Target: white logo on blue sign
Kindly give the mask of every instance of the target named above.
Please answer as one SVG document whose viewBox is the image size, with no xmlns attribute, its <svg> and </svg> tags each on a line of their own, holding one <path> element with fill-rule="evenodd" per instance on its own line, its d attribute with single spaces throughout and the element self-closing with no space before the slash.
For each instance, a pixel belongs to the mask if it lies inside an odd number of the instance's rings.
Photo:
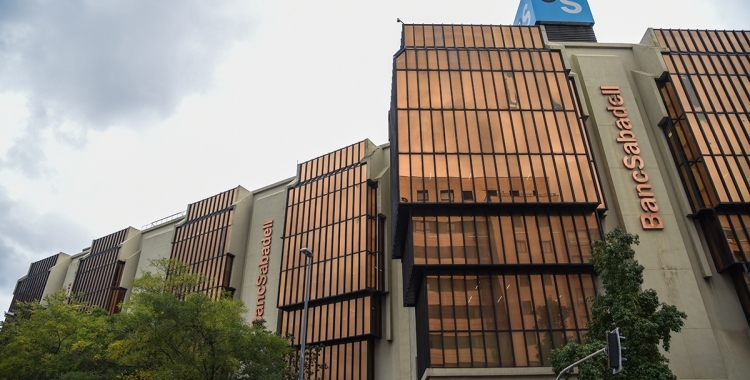
<svg viewBox="0 0 750 380">
<path fill-rule="evenodd" d="M 591 25 L 595 23 L 589 6 L 587 0 L 522 0 L 518 9 L 514 24 L 519 25 L 536 25 L 540 23 L 574 24 Z"/>
</svg>

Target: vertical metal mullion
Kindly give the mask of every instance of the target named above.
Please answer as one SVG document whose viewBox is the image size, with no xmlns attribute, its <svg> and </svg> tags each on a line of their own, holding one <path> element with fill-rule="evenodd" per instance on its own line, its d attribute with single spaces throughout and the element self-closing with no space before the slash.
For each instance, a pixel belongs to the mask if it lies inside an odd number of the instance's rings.
<svg viewBox="0 0 750 380">
<path fill-rule="evenodd" d="M 463 271 L 461 277 L 461 281 L 463 281 L 464 289 L 464 295 L 466 315 L 467 319 L 466 320 L 467 324 L 466 329 L 466 334 L 468 335 L 469 347 L 469 359 L 472 367 L 474 367 L 473 352 L 473 348 L 471 344 L 471 334 L 472 330 L 471 325 L 471 312 L 470 312 L 467 278 L 467 271 Z M 460 365 L 460 358 L 459 363 Z"/>
<path fill-rule="evenodd" d="M 475 273 L 476 277 L 477 289 L 476 287 L 478 298 L 478 303 L 480 319 L 481 338 L 483 343 L 484 361 L 486 367 L 489 367 L 487 351 L 487 343 L 485 339 L 484 316 L 481 291 L 482 293 L 480 277 L 479 273 Z M 491 280 L 490 282 L 490 293 L 491 291 Z M 494 315 L 494 308 L 493 310 L 493 317 Z M 489 280 L 489 274 L 488 276 L 488 282 Z M 476 232 L 476 225 L 475 230 Z"/>
<path fill-rule="evenodd" d="M 560 233 L 564 248 L 564 252 L 567 257 L 568 263 L 573 263 L 572 259 L 571 252 L 569 248 L 569 244 L 566 244 L 567 240 L 567 233 L 565 227 L 565 222 L 561 212 L 557 211 L 555 215 L 560 224 L 561 229 Z M 556 258 L 558 250 L 556 245 L 555 250 Z M 551 223 L 551 216 L 550 221 Z"/>
<path fill-rule="evenodd" d="M 442 112 L 448 112 L 452 113 L 454 136 L 456 136 L 456 150 L 455 154 L 457 167 L 459 178 L 459 186 L 461 192 L 464 188 L 462 178 L 463 178 L 460 160 L 462 154 L 458 145 L 458 135 L 457 115 L 455 105 L 455 99 L 453 99 L 454 89 L 456 85 L 453 81 L 451 74 L 450 64 L 448 64 L 447 75 L 450 88 L 451 100 L 452 107 L 448 110 Z M 471 190 L 475 193 L 477 192 L 472 179 L 471 186 Z M 459 80 L 460 82 L 460 76 L 461 70 L 459 61 Z M 458 50 L 454 47 L 456 51 L 456 55 L 458 58 Z M 464 93 L 459 82 L 458 86 L 461 87 L 461 92 Z M 446 161 L 448 158 L 446 148 Z M 448 53 L 448 49 L 446 49 L 446 56 Z M 468 134 L 467 136 L 467 145 L 468 143 Z M 464 113 L 465 115 L 465 108 Z"/>
<path fill-rule="evenodd" d="M 500 343 L 500 327 L 498 322 L 499 318 L 496 311 L 496 307 L 494 304 L 497 296 L 494 292 L 493 281 L 493 276 L 498 276 L 502 279 L 502 275 L 497 274 L 494 272 L 487 274 L 487 279 L 489 283 L 488 289 L 490 293 L 490 299 L 492 300 L 491 311 L 492 322 L 494 325 L 494 331 L 491 331 L 494 335 L 496 341 L 497 353 L 498 357 L 499 365 L 502 366 L 502 357 Z M 489 368 L 489 356 L 485 349 L 485 354 L 487 362 Z M 483 324 L 483 330 L 484 328 L 484 322 Z M 488 229 L 489 231 L 489 224 Z M 486 340 L 485 345 L 486 347 Z M 504 300 L 506 302 L 508 301 Z"/>
<path fill-rule="evenodd" d="M 527 127 L 523 116 L 525 112 L 530 112 L 532 123 L 534 123 L 533 116 L 534 112 L 531 100 L 532 95 L 529 89 L 529 84 L 525 74 L 528 70 L 533 76 L 533 59 L 529 52 L 529 58 L 532 63 L 532 67 L 530 68 L 523 67 L 523 60 L 521 56 L 522 73 L 524 80 L 524 86 L 526 89 L 526 93 L 529 98 L 529 110 L 520 110 L 521 121 L 523 125 L 522 131 L 526 148 L 526 155 L 529 160 L 529 165 L 530 174 L 534 172 L 531 156 L 532 155 L 529 143 Z M 526 185 L 521 178 L 521 187 L 524 191 L 523 198 L 524 203 L 528 203 L 526 192 Z M 519 155 L 519 173 L 522 179 L 523 177 L 522 166 L 520 160 L 520 153 Z M 537 93 L 538 91 L 538 82 L 537 84 Z M 537 139 L 537 146 L 538 144 L 538 137 Z M 517 82 L 515 86 L 518 86 Z"/>
<path fill-rule="evenodd" d="M 730 125 L 726 125 L 721 128 L 726 135 L 732 134 L 739 143 L 738 133 L 737 128 L 734 128 Z M 721 75 L 717 74 L 713 76 L 718 78 L 722 88 L 728 99 L 729 99 L 729 92 L 727 88 L 721 80 Z M 734 176 L 732 176 L 732 181 L 734 182 L 738 195 L 743 199 L 740 188 L 738 185 L 738 179 Z M 744 112 L 745 106 L 739 101 L 740 105 L 734 105 L 732 114 L 737 114 L 737 107 L 742 107 Z M 723 113 L 722 114 L 727 117 L 727 121 L 729 121 L 728 115 L 731 113 L 726 110 L 726 105 L 722 104 Z M 744 145 L 740 144 L 741 154 L 747 155 Z M 746 187 L 750 189 L 750 183 L 745 178 L 743 181 Z M 727 71 L 720 59 L 719 62 L 723 68 L 724 72 L 726 73 Z M 714 67 L 714 71 L 719 71 L 715 69 L 716 64 L 712 61 L 711 63 Z M 730 82 L 733 91 L 736 91 L 731 80 Z M 737 154 L 733 153 L 731 157 L 739 157 Z M 728 78 L 732 77 L 729 74 L 724 74 Z M 726 161 L 727 156 L 725 153 L 724 157 Z M 712 82 L 713 87 L 716 92 L 715 86 Z M 721 101 L 721 97 L 719 97 L 719 101 Z M 728 57 L 728 52 L 726 55 Z"/>
<path fill-rule="evenodd" d="M 534 294 L 534 283 L 532 279 L 532 273 L 528 271 L 529 286 L 529 290 L 531 298 L 532 306 L 532 310 L 534 317 L 534 328 L 533 330 L 536 336 L 537 345 L 537 349 L 539 353 L 540 361 L 543 361 L 541 350 L 541 346 L 539 343 L 540 339 L 539 333 L 540 329 L 539 324 L 539 317 L 537 311 L 537 305 Z M 540 272 L 536 274 L 540 277 L 540 282 L 543 288 L 543 280 Z M 526 333 L 527 327 L 524 322 L 524 338 L 526 341 Z M 526 345 L 527 351 L 527 358 L 530 363 L 530 356 L 528 352 L 528 344 Z M 528 242 L 528 236 L 527 239 Z"/>
<path fill-rule="evenodd" d="M 444 305 L 442 303 L 442 293 L 441 278 L 445 275 L 436 275 L 437 280 L 438 294 L 438 312 L 440 320 L 439 326 L 441 336 L 445 337 L 445 329 L 443 323 L 443 313 L 442 313 Z M 446 348 L 445 347 L 445 340 L 443 340 L 442 345 L 442 362 L 444 367 L 446 362 L 445 355 Z M 427 301 L 427 313 L 429 319 L 429 301 Z M 430 354 L 428 362 L 431 366 L 431 356 Z M 429 323 L 428 325 L 428 337 L 429 335 Z M 453 298 L 452 295 L 451 293 L 451 298 Z M 455 327 L 455 320 L 454 325 Z"/>
<path fill-rule="evenodd" d="M 490 156 L 492 156 L 494 164 L 494 180 L 498 194 L 498 200 L 501 198 L 499 197 L 500 187 L 499 172 L 497 166 L 496 156 L 500 155 L 500 152 L 495 152 L 495 137 L 492 130 L 492 125 L 490 117 L 490 112 L 496 112 L 498 119 L 498 126 L 501 134 L 498 138 L 502 139 L 502 128 L 500 114 L 499 100 L 497 97 L 497 85 L 494 79 L 494 72 L 491 63 L 492 58 L 490 56 L 490 67 L 486 70 L 489 74 L 490 80 L 492 81 L 494 90 L 491 96 L 495 98 L 496 109 L 491 111 L 488 105 L 486 111 L 489 125 L 488 126 L 490 140 L 492 141 Z M 485 155 L 483 152 L 482 157 L 483 171 L 485 174 L 485 189 L 488 179 L 487 169 L 485 163 Z M 482 82 L 485 95 L 485 102 L 488 103 L 487 100 L 488 94 L 487 94 L 484 75 L 482 75 Z M 479 202 L 479 194 L 475 192 L 474 202 Z M 507 151 L 502 153 L 507 156 Z M 507 158 L 506 160 L 506 170 L 507 168 Z M 485 71 L 483 67 L 482 74 Z"/>
<path fill-rule="evenodd" d="M 587 321 L 589 321 L 591 317 L 589 309 L 587 305 L 586 300 L 585 287 L 583 281 L 583 275 L 581 274 L 576 274 L 576 278 L 577 277 L 581 287 L 581 290 L 584 301 L 584 308 L 586 315 Z M 596 293 L 596 291 L 594 288 L 594 292 Z"/>
<path fill-rule="evenodd" d="M 590 235 L 588 231 L 588 224 L 586 220 L 585 216 L 578 214 L 571 215 L 573 222 L 578 248 L 578 249 L 582 264 L 584 261 L 584 254 L 578 227 L 579 227 L 582 222 L 586 228 L 586 236 L 589 242 L 589 246 L 591 243 L 591 239 Z"/>
<path fill-rule="evenodd" d="M 504 152 L 503 152 L 505 168 L 508 175 L 509 187 L 511 180 L 511 172 L 508 158 L 510 154 L 507 148 L 509 140 L 513 141 L 515 153 L 516 155 L 518 150 L 515 144 L 515 138 L 509 139 L 505 137 L 503 121 L 500 115 L 502 111 L 507 112 L 511 125 L 511 129 L 513 129 L 513 124 L 509 98 L 508 95 L 508 84 L 504 77 L 507 70 L 507 68 L 501 67 L 499 72 L 503 82 L 502 87 L 506 96 L 506 103 L 508 103 L 508 110 L 500 110 L 500 98 L 496 99 L 498 104 L 498 118 L 500 125 L 501 138 L 503 142 L 503 146 Z M 499 169 L 497 175 L 498 186 L 497 190 L 498 202 L 502 203 L 501 190 L 501 183 L 499 173 Z M 495 82 L 495 77 L 493 73 L 493 79 L 496 95 L 497 93 L 497 87 L 498 83 Z M 503 27 L 499 27 L 501 35 L 503 34 Z M 502 58 L 498 56 L 501 65 L 502 67 Z M 513 71 L 512 66 L 510 70 L 511 74 Z M 495 160 L 495 164 L 497 167 L 497 160 Z"/>
<path fill-rule="evenodd" d="M 471 146 L 471 137 L 469 137 L 469 152 L 478 152 L 481 159 L 482 171 L 482 177 L 484 181 L 484 187 L 487 188 L 487 169 L 484 164 L 484 155 L 487 153 L 482 150 L 482 138 L 481 129 L 479 126 L 479 108 L 477 104 L 477 91 L 481 90 L 484 101 L 484 112 L 487 113 L 487 94 L 484 87 L 484 77 L 482 74 L 482 61 L 477 47 L 473 48 L 477 55 L 479 70 L 471 70 L 471 56 L 467 51 L 467 55 L 469 62 L 469 76 L 471 79 L 471 95 L 474 99 L 474 118 L 476 121 L 476 132 L 479 143 L 478 150 Z M 474 79 L 473 74 L 478 72 L 482 84 L 482 88 L 478 90 L 474 84 Z M 474 161 L 469 154 L 469 163 L 472 168 L 472 181 L 475 181 L 474 170 Z M 476 39 L 474 35 L 474 27 L 470 27 L 474 45 L 476 46 Z M 487 130 L 491 132 L 489 114 L 487 114 Z M 467 117 L 466 130 L 469 131 L 468 115 Z M 469 257 L 466 253 L 466 248 L 464 248 L 464 256 Z M 470 111 L 467 108 L 464 116 Z M 474 182 L 474 190 L 476 190 L 476 182 Z M 466 102 L 464 102 L 464 108 L 466 108 Z M 484 44 L 484 37 L 481 42 Z M 481 26 L 479 29 L 481 34 Z M 498 185 L 498 191 L 500 190 Z M 472 355 L 472 361 L 474 360 Z"/>
<path fill-rule="evenodd" d="M 724 160 L 726 154 L 723 147 L 719 143 L 717 128 L 708 116 L 709 113 L 705 111 L 705 107 L 702 106 L 702 113 L 705 117 L 708 127 L 709 131 L 705 131 L 702 125 L 700 129 L 704 135 L 707 133 L 711 133 L 714 137 L 714 139 L 719 146 L 720 155 L 717 155 L 709 150 L 708 154 L 714 161 L 714 165 L 717 166 L 717 162 L 720 156 Z M 723 187 L 727 197 L 730 197 L 730 192 L 728 187 L 726 181 L 723 176 L 719 180 Z M 709 96 L 707 94 L 705 101 L 708 102 L 712 110 L 711 112 L 715 117 L 717 114 L 716 109 L 713 104 Z M 716 190 L 715 179 L 711 178 L 713 179 L 708 183 L 714 188 L 714 194 L 717 199 L 717 202 L 722 203 L 722 202 L 718 197 L 718 193 Z M 701 75 L 696 75 L 699 79 L 703 88 L 705 93 L 709 90 L 703 83 Z M 688 75 L 688 80 L 691 81 L 691 86 L 695 87 L 692 83 L 692 77 Z M 701 103 L 705 100 L 702 100 L 698 94 L 698 99 Z M 709 76 L 709 74 L 705 74 L 705 76 Z M 706 168 L 707 173 L 709 168 Z M 718 173 L 718 166 L 717 169 L 717 175 Z M 717 118 L 716 118 L 718 123 L 718 116 Z M 712 207 L 716 207 L 713 204 Z M 706 186 L 705 182 L 707 181 L 703 181 Z M 702 65 L 704 63 L 701 61 Z M 710 176 L 710 173 L 707 174 Z M 713 85 L 711 88 L 713 89 Z M 697 114 L 696 117 L 697 120 Z M 725 138 L 726 141 L 726 135 Z M 725 162 L 726 165 L 726 159 Z"/>
<path fill-rule="evenodd" d="M 475 150 L 475 147 L 472 147 L 470 129 L 468 121 L 468 112 L 470 112 L 466 104 L 466 97 L 464 93 L 463 81 L 464 81 L 463 75 L 458 75 L 459 79 L 461 82 L 461 92 L 464 97 L 463 105 L 464 123 L 467 134 L 467 139 L 468 153 L 466 153 L 469 161 L 471 184 L 472 190 L 476 193 L 477 186 L 476 183 L 476 179 L 473 173 L 473 163 L 471 158 L 472 154 Z M 474 107 L 471 111 L 474 112 L 477 123 L 477 127 L 476 134 L 479 139 L 478 117 L 478 113 L 476 105 L 476 99 L 473 79 L 470 83 L 472 90 L 471 95 L 473 99 Z M 468 71 L 470 79 L 473 72 L 471 68 L 471 58 L 468 52 L 468 47 L 467 50 L 467 58 L 469 66 L 469 70 L 465 70 L 460 67 L 460 57 L 459 60 L 459 73 L 462 74 Z M 458 151 L 458 158 L 459 172 L 461 165 L 460 159 L 461 153 Z M 462 36 L 465 41 L 466 37 L 462 27 L 458 27 L 462 29 Z M 481 141 L 480 143 L 479 152 L 481 152 Z M 464 47 L 466 45 L 464 41 Z"/>
<path fill-rule="evenodd" d="M 519 94 L 517 81 L 515 77 L 516 70 L 513 66 L 512 61 L 512 56 L 508 56 L 511 62 L 511 69 L 510 73 L 513 75 L 513 86 L 518 104 L 517 112 L 521 117 L 521 122 L 523 123 L 522 119 L 521 100 Z M 518 148 L 518 144 L 514 135 L 510 138 L 513 142 L 519 176 L 521 176 L 521 169 L 520 158 L 521 154 Z M 515 131 L 517 127 L 515 124 L 512 111 L 509 111 L 509 118 L 511 125 L 511 129 Z M 512 189 L 512 178 L 509 161 L 506 157 L 506 165 L 508 166 L 509 186 Z M 509 54 L 514 52 L 518 54 L 522 65 L 522 60 L 520 56 L 520 51 L 510 51 Z M 508 92 L 508 84 L 506 80 L 503 81 L 506 87 L 506 95 Z M 511 191 L 511 203 L 516 203 L 516 201 L 512 195 L 512 190 Z M 498 197 L 501 202 L 502 198 L 500 193 L 500 189 L 498 189 Z M 511 30 L 511 37 L 515 45 L 515 41 L 513 38 L 513 33 Z M 509 109 L 512 110 L 510 106 L 510 98 L 508 98 Z M 507 150 L 506 148 L 506 156 L 510 156 Z"/>
<path fill-rule="evenodd" d="M 522 298 L 520 292 L 520 285 L 519 272 L 515 272 L 516 290 L 518 294 L 519 306 L 521 309 L 521 329 L 522 337 L 524 345 L 524 349 L 526 353 L 526 358 L 528 364 L 529 360 L 528 344 L 526 338 L 526 324 L 524 320 L 523 311 L 523 303 Z M 532 301 L 532 307 L 533 305 L 533 294 L 531 291 L 531 281 L 530 276 L 528 272 L 523 272 L 528 277 L 529 283 L 529 292 L 531 293 Z M 515 353 L 515 346 L 514 351 Z M 513 331 L 513 329 L 510 330 Z"/>
<path fill-rule="evenodd" d="M 534 218 L 536 226 L 537 234 L 539 240 L 540 246 L 540 255 L 542 259 L 542 264 L 548 264 L 544 252 L 544 247 L 542 234 L 540 225 L 539 220 L 540 218 L 540 213 L 537 212 L 532 215 Z M 546 218 L 549 226 L 549 222 L 548 215 L 545 213 L 541 215 Z M 532 260 L 533 262 L 533 256 L 531 256 Z M 550 229 L 550 235 L 551 233 L 551 227 Z M 557 264 L 556 262 L 551 264 Z"/>
<path fill-rule="evenodd" d="M 564 312 L 560 299 L 561 294 L 558 286 L 557 279 L 557 273 L 549 273 L 552 279 L 552 285 L 555 291 L 554 296 L 556 300 L 555 304 L 560 317 L 560 328 L 562 331 L 564 338 L 566 338 L 566 333 L 565 335 L 566 328 Z M 553 334 L 555 329 L 553 325 L 552 317 L 552 313 L 549 312 L 549 305 L 548 308 L 548 312 L 550 315 L 550 333 Z M 556 349 L 554 342 L 554 335 L 551 336 L 553 350 Z M 545 292 L 545 299 L 547 299 L 546 290 Z M 564 273 L 565 276 L 569 273 Z"/>
<path fill-rule="evenodd" d="M 539 60 L 542 62 L 542 74 L 545 78 L 546 88 L 547 92 L 543 95 L 538 80 L 534 81 L 537 83 L 537 95 L 541 100 L 545 95 L 550 98 L 550 102 L 552 101 L 549 88 L 549 83 L 546 79 L 546 72 L 541 54 Z M 544 153 L 538 137 L 537 140 L 538 155 L 540 159 L 543 178 L 548 178 L 546 171 L 546 165 L 544 165 Z M 541 128 L 541 131 L 536 123 L 537 121 L 532 111 L 532 120 L 535 132 L 536 132 L 537 136 L 541 133 L 547 134 L 547 140 L 551 148 L 551 140 L 549 137 L 549 133 L 548 128 Z M 542 102 L 542 108 L 540 112 L 543 121 L 544 119 L 544 113 L 546 112 Z M 529 155 L 532 173 L 534 165 L 531 156 L 531 152 Z M 537 203 L 541 203 L 539 199 L 539 191 L 537 190 Z M 545 152 L 548 154 L 552 153 L 550 148 L 550 152 Z M 549 187 L 547 190 L 549 198 Z M 532 71 L 533 73 L 537 73 L 536 71 Z M 548 202 L 551 202 L 551 198 Z"/>
<path fill-rule="evenodd" d="M 676 164 L 678 170 L 682 165 L 686 178 L 682 181 L 686 183 L 689 181 L 689 185 L 693 190 L 697 204 L 691 206 L 694 208 L 705 207 L 704 201 L 698 188 L 691 168 L 691 164 L 681 146 L 674 122 L 681 120 L 670 117 L 667 122 L 665 135 L 673 134 L 677 142 L 675 148 L 670 142 L 670 151 L 671 149 L 675 160 L 679 160 Z M 664 86 L 670 86 L 674 95 L 669 101 L 680 104 L 680 108 L 683 108 L 681 115 L 683 123 L 689 132 L 695 146 L 699 147 L 695 135 L 695 128 L 698 126 L 691 126 L 687 118 L 682 102 L 677 93 L 672 82 L 668 81 Z M 692 164 L 702 159 L 703 152 L 698 151 L 696 156 L 692 161 Z M 669 90 L 664 97 L 669 98 Z M 675 109 L 675 115 L 678 116 Z"/>
<path fill-rule="evenodd" d="M 437 89 L 440 101 L 440 109 L 432 109 L 432 102 L 430 102 L 431 116 L 433 131 L 433 151 L 435 146 L 434 139 L 435 114 L 438 114 L 440 119 L 443 130 L 441 134 L 443 140 L 442 143 L 445 148 L 445 152 L 441 153 L 444 155 L 446 166 L 446 174 L 450 165 L 448 157 L 449 153 L 447 147 L 447 139 L 445 131 L 446 127 L 445 123 L 443 101 L 442 81 L 440 75 L 442 71 L 440 68 L 439 49 L 435 49 L 435 56 L 438 61 L 436 64 L 437 80 Z M 452 191 L 450 180 L 450 175 L 446 175 L 446 180 L 448 191 Z M 461 193 L 462 189 L 460 181 L 459 182 L 457 192 Z M 448 74 L 448 79 L 450 82 L 450 72 L 449 67 L 446 71 Z M 454 116 L 454 125 L 453 127 L 455 131 L 455 113 Z M 432 88 L 429 86 L 430 93 L 432 93 Z M 428 73 L 430 72 L 428 62 Z M 446 51 L 446 61 L 447 59 L 447 49 Z M 437 156 L 437 151 L 433 153 Z M 452 98 L 450 103 L 453 104 Z M 458 152 L 455 153 L 457 156 Z"/>
<path fill-rule="evenodd" d="M 557 112 L 565 112 L 563 97 L 564 94 L 561 88 L 560 82 L 555 75 L 556 88 L 552 89 L 549 85 L 550 93 L 555 89 L 560 96 L 560 99 L 562 110 L 552 110 L 553 121 L 555 124 L 555 129 L 557 136 L 559 142 L 560 140 L 562 151 L 558 154 L 552 149 L 551 154 L 553 163 L 555 163 L 554 170 L 557 175 L 558 189 L 560 192 L 560 198 L 562 203 L 567 203 L 567 201 L 563 200 L 562 187 L 563 189 L 561 177 L 570 179 L 569 169 L 566 161 L 565 165 L 566 169 L 566 173 L 560 173 L 557 166 L 556 159 L 556 155 L 561 155 L 565 157 L 567 154 L 562 144 L 563 140 L 560 131 L 561 127 L 557 121 Z M 557 67 L 553 68 L 553 73 L 557 72 Z M 558 52 L 552 52 L 552 54 L 562 54 Z M 573 192 L 572 183 L 571 184 L 571 192 Z M 545 116 L 545 122 L 549 123 Z M 561 71 L 564 73 L 564 66 Z"/>
</svg>

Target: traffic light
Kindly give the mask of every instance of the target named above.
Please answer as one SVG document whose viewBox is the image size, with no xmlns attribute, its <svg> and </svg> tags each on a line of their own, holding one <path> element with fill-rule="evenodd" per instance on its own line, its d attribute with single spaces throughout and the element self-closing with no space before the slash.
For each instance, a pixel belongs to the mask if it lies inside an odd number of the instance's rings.
<svg viewBox="0 0 750 380">
<path fill-rule="evenodd" d="M 623 364 L 627 359 L 622 355 L 626 349 L 622 346 L 622 342 L 626 338 L 619 335 L 619 328 L 615 328 L 614 330 L 607 332 L 607 347 L 608 363 L 610 368 L 612 368 L 613 374 L 619 373 L 622 369 Z"/>
</svg>

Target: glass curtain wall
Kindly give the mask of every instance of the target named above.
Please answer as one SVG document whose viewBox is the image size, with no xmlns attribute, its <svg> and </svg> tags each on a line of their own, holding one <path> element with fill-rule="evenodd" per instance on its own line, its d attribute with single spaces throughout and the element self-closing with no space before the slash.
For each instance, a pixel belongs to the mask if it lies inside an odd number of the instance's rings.
<svg viewBox="0 0 750 380">
<path fill-rule="evenodd" d="M 176 228 L 175 235 L 172 247 L 171 258 L 190 264 L 193 272 L 205 276 L 205 282 L 200 288 L 188 290 L 192 292 L 204 292 L 214 298 L 220 297 L 223 292 L 235 292 L 229 286 L 234 256 L 229 250 L 229 245 L 232 229 L 232 223 L 234 212 L 234 203 L 236 202 L 239 188 L 235 188 L 189 205 L 185 222 Z"/>
<path fill-rule="evenodd" d="M 597 209 L 605 208 L 577 98 L 560 53 L 545 48 L 539 27 L 440 25 L 403 25 L 402 47 L 394 58 L 393 95 L 390 124 L 392 187 L 395 244 L 394 257 L 403 259 L 406 304 L 417 308 L 418 376 L 428 367 L 512 367 L 549 366 L 549 351 L 570 340 L 579 341 L 588 320 L 586 297 L 594 295 L 593 268 L 588 264 L 590 244 L 601 237 Z"/>
<path fill-rule="evenodd" d="M 719 272 L 728 273 L 732 276 L 747 318 L 750 322 L 750 291 L 747 268 L 750 263 L 750 145 L 750 31 L 654 30 L 659 45 L 670 50 L 662 54 L 670 75 L 662 84 L 661 91 L 670 118 L 663 126 L 673 157 L 692 207 L 693 215 L 700 223 Z"/>
<path fill-rule="evenodd" d="M 381 296 L 383 288 L 382 256 L 379 236 L 382 229 L 382 221 L 377 214 L 377 189 L 375 183 L 368 181 L 368 164 L 362 160 L 372 151 L 372 145 L 364 141 L 300 164 L 299 182 L 289 189 L 285 225 L 278 306 L 281 310 L 280 333 L 294 335 L 293 343 L 299 346 L 303 316 L 306 258 L 299 250 L 304 247 L 313 251 L 306 345 L 323 345 L 319 360 L 329 368 L 317 372 L 316 379 L 373 379 L 375 369 L 373 365 L 373 340 L 381 335 Z"/>
<path fill-rule="evenodd" d="M 127 237 L 129 229 L 125 229 L 93 241 L 91 247 L 89 256 L 81 260 L 75 278 L 71 292 L 76 295 L 80 301 L 103 308 L 111 313 L 119 312 L 119 306 L 124 298 L 126 289 L 119 287 L 124 268 L 125 262 L 118 259 L 120 245 Z"/>
</svg>

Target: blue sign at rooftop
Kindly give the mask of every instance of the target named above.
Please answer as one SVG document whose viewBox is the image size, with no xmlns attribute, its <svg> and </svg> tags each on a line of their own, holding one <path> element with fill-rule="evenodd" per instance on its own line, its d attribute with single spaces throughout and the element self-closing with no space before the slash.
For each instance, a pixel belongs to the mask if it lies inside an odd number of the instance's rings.
<svg viewBox="0 0 750 380">
<path fill-rule="evenodd" d="M 594 20 L 587 0 L 521 0 L 514 23 L 516 25 L 562 24 L 593 25 Z"/>
</svg>

